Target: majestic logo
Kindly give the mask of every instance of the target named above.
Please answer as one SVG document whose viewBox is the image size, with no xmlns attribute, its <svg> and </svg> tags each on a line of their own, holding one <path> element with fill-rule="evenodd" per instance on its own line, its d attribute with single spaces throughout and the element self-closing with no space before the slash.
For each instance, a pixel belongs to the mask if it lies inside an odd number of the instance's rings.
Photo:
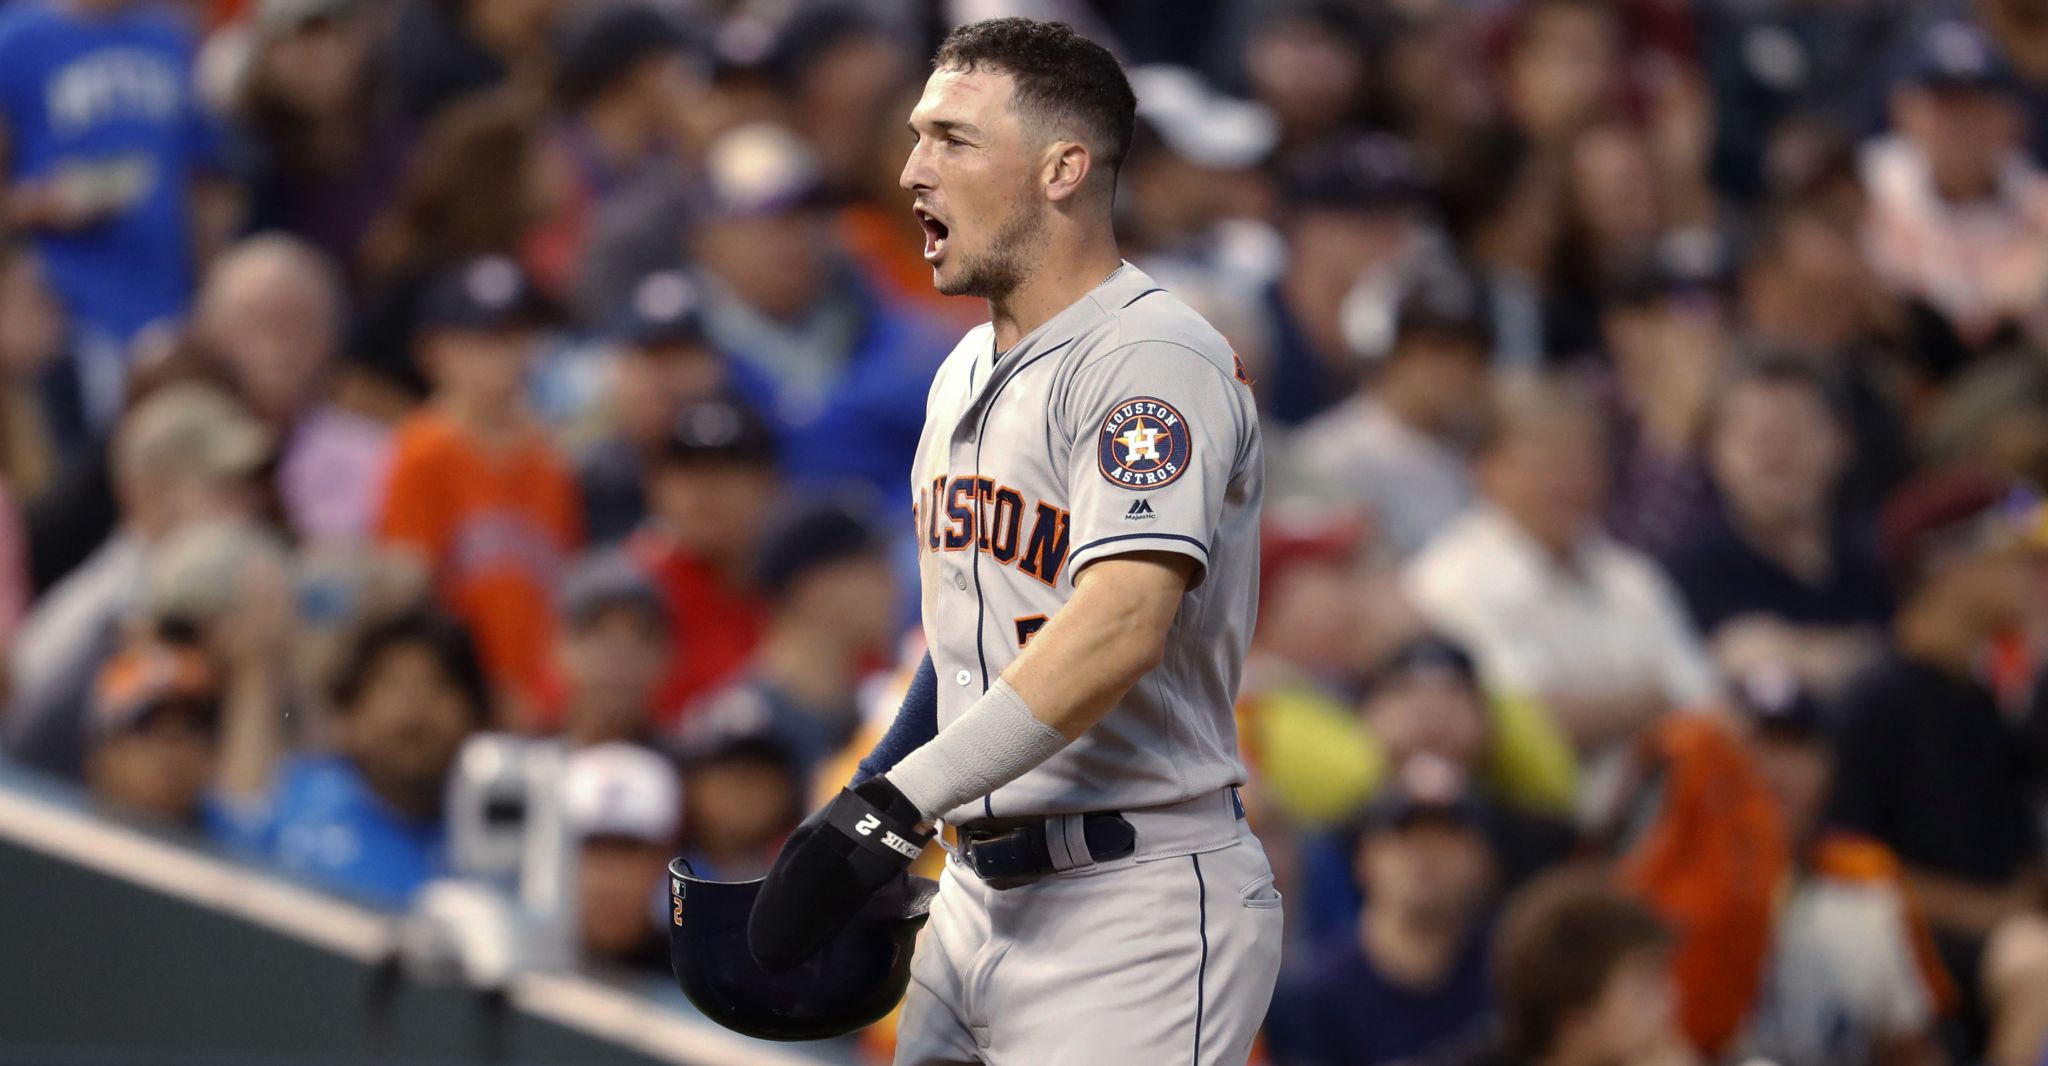
<svg viewBox="0 0 2048 1066">
<path fill-rule="evenodd" d="M 1147 500 L 1140 499 L 1132 503 L 1125 515 L 1126 520 L 1142 520 L 1156 518 L 1156 512 Z"/>
<path fill-rule="evenodd" d="M 1104 477 L 1114 484 L 1130 489 L 1149 490 L 1169 484 L 1185 472 L 1191 453 L 1191 437 L 1185 421 L 1176 409 L 1155 398 L 1139 397 L 1118 403 L 1102 421 L 1098 435 L 1098 465 Z"/>
</svg>

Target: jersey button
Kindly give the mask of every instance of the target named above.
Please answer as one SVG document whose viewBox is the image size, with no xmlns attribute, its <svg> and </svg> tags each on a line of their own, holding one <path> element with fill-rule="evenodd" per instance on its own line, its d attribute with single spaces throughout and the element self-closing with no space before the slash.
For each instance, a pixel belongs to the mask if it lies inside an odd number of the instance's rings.
<svg viewBox="0 0 2048 1066">
<path fill-rule="evenodd" d="M 964 591 L 967 586 L 966 575 L 957 572 L 954 576 L 954 582 L 956 589 Z"/>
<path fill-rule="evenodd" d="M 955 680 L 958 686 L 965 686 L 969 684 L 971 680 L 971 676 L 969 672 L 963 669 L 957 672 Z"/>
</svg>

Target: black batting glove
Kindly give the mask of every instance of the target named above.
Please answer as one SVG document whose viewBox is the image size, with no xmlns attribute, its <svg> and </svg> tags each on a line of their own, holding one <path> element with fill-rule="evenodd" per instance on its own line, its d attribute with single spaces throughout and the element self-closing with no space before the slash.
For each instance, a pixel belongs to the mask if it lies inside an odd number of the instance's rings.
<svg viewBox="0 0 2048 1066">
<path fill-rule="evenodd" d="M 759 964 L 770 972 L 789 970 L 817 953 L 862 907 L 877 890 L 906 871 L 933 834 L 916 830 L 922 814 L 884 777 L 874 777 L 851 789 L 843 789 L 830 804 L 801 823 L 783 846 L 754 903 L 748 920 L 748 949 Z"/>
</svg>

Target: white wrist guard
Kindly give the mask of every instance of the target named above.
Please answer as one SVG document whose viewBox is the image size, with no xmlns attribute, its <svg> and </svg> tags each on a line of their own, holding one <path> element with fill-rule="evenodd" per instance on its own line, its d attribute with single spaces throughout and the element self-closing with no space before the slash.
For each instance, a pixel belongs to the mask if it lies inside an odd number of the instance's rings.
<svg viewBox="0 0 2048 1066">
<path fill-rule="evenodd" d="M 929 820 L 1006 785 L 1052 757 L 1070 742 L 1064 735 L 1035 718 L 1011 686 L 999 677 L 985 694 L 958 719 L 897 764 L 885 777 Z"/>
</svg>

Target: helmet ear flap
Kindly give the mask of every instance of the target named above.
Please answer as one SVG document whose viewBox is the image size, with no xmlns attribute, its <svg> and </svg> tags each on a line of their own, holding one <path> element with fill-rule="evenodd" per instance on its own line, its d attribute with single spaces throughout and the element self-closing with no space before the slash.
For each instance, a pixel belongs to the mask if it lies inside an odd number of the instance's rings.
<svg viewBox="0 0 2048 1066">
<path fill-rule="evenodd" d="M 930 879 L 905 875 L 877 892 L 858 915 L 813 957 L 787 972 L 770 973 L 754 961 L 747 944 L 747 923 L 762 881 L 720 882 L 698 879 L 685 860 L 679 858 L 670 863 L 670 923 L 668 928 L 671 964 L 682 992 L 704 1016 L 732 1031 L 760 1039 L 786 1041 L 827 1039 L 852 1033 L 886 1016 L 902 999 L 908 984 L 913 947 L 939 886 Z"/>
</svg>

